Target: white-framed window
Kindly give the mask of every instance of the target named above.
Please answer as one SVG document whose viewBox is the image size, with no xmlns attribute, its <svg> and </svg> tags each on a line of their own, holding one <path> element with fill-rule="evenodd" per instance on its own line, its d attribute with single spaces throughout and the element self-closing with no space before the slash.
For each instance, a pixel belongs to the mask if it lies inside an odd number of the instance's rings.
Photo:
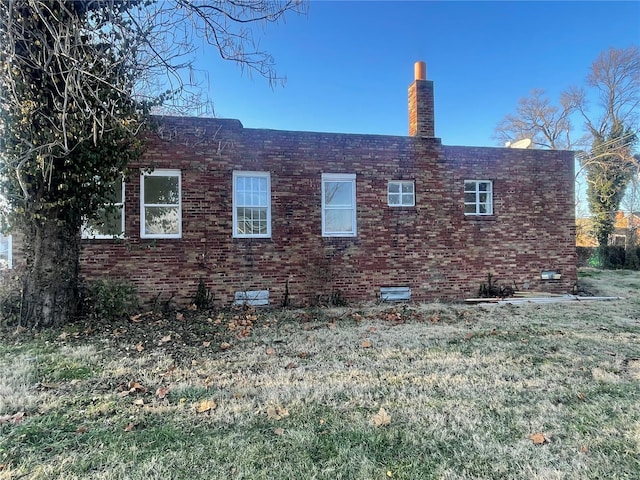
<svg viewBox="0 0 640 480">
<path fill-rule="evenodd" d="M 125 212 L 124 208 L 125 190 L 125 184 L 122 179 L 113 183 L 113 188 L 109 196 L 109 201 L 104 207 L 100 209 L 96 218 L 85 222 L 82 228 L 82 238 L 89 239 L 106 239 L 124 236 L 125 222 Z"/>
<path fill-rule="evenodd" d="M 493 215 L 493 196 L 492 181 L 488 180 L 464 180 L 464 191 L 465 215 Z"/>
<path fill-rule="evenodd" d="M 342 236 L 351 237 L 356 236 L 356 174 L 328 174 L 322 174 L 322 236 Z"/>
<path fill-rule="evenodd" d="M 158 169 L 148 173 L 142 173 L 140 187 L 141 208 L 140 231 L 141 238 L 181 238 L 182 229 L 181 208 L 181 170 Z"/>
<path fill-rule="evenodd" d="M 404 207 L 415 206 L 415 189 L 413 181 L 389 181 L 387 193 L 388 206 L 397 207 Z"/>
<path fill-rule="evenodd" d="M 12 236 L 0 234 L 0 269 L 12 269 Z"/>
<path fill-rule="evenodd" d="M 269 238 L 271 234 L 271 199 L 270 172 L 233 171 L 233 236 L 237 238 Z"/>
</svg>

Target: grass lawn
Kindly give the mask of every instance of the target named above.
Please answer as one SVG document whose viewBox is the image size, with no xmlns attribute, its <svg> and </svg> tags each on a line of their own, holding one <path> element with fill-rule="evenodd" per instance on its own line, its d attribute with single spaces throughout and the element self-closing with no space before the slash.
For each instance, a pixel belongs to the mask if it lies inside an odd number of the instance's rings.
<svg viewBox="0 0 640 480">
<path fill-rule="evenodd" d="M 77 322 L 64 328 L 34 333 L 0 329 L 0 479 L 499 479 L 640 479 L 640 272 L 582 271 L 580 283 L 595 294 L 621 296 L 623 300 L 489 307 L 441 304 L 307 310 L 238 311 L 160 315 L 150 313 L 117 322 Z"/>
</svg>

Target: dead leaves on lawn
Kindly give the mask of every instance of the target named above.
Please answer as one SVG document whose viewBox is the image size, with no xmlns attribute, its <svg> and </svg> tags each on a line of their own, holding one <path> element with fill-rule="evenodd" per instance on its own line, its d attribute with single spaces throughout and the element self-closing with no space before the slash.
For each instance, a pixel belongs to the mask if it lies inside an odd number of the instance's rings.
<svg viewBox="0 0 640 480">
<path fill-rule="evenodd" d="M 149 390 L 143 386 L 139 382 L 132 381 L 125 385 L 122 384 L 117 388 L 119 397 L 125 397 L 131 394 L 135 394 L 139 393 L 144 394 Z"/>
<path fill-rule="evenodd" d="M 156 390 L 156 398 L 157 396 L 159 400 L 162 400 L 166 398 L 169 393 L 169 389 L 166 387 L 158 387 Z"/>
<path fill-rule="evenodd" d="M 378 412 L 372 418 L 372 422 L 375 427 L 388 426 L 391 422 L 391 417 L 384 408 L 381 407 Z"/>
<path fill-rule="evenodd" d="M 0 425 L 7 423 L 8 424 L 19 425 L 23 421 L 25 416 L 25 412 L 23 410 L 12 415 L 6 415 L 0 416 Z"/>
<path fill-rule="evenodd" d="M 541 445 L 545 444 L 549 442 L 549 439 L 542 433 L 538 432 L 533 434 L 529 436 L 529 439 L 536 445 Z"/>
<path fill-rule="evenodd" d="M 200 414 L 212 411 L 216 409 L 217 408 L 217 404 L 215 401 L 208 399 L 204 400 L 203 400 L 197 404 L 196 408 L 196 412 Z"/>
<path fill-rule="evenodd" d="M 268 406 L 266 410 L 267 417 L 271 420 L 280 420 L 284 418 L 289 416 L 288 410 L 280 405 Z"/>
</svg>

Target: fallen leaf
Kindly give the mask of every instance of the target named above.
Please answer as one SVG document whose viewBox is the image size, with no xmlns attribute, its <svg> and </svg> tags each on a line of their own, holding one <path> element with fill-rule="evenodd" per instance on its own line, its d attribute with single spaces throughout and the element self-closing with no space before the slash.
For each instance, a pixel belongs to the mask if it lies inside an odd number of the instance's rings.
<svg viewBox="0 0 640 480">
<path fill-rule="evenodd" d="M 166 335 L 160 339 L 160 343 L 166 343 L 170 341 L 171 339 L 171 335 Z"/>
<path fill-rule="evenodd" d="M 270 347 L 271 348 L 267 348 L 266 353 L 268 355 L 272 355 L 276 352 L 275 351 L 274 349 Z"/>
<path fill-rule="evenodd" d="M 297 368 L 297 364 L 293 362 L 289 362 L 285 367 L 287 369 L 292 369 Z"/>
<path fill-rule="evenodd" d="M 582 447 L 581 445 L 580 452 L 582 453 L 586 453 L 588 452 L 588 448 L 587 447 L 583 445 Z"/>
<path fill-rule="evenodd" d="M 180 312 L 177 312 L 176 315 L 176 320 L 180 321 L 184 320 L 184 314 Z"/>
<path fill-rule="evenodd" d="M 169 391 L 170 390 L 166 387 L 159 387 L 156 391 L 156 395 L 159 399 L 163 399 L 168 395 Z"/>
<path fill-rule="evenodd" d="M 129 423 L 125 426 L 124 431 L 126 432 L 130 432 L 135 429 L 135 424 L 133 423 Z"/>
<path fill-rule="evenodd" d="M 208 347 L 212 344 L 211 343 L 210 341 L 203 341 L 203 347 Z"/>
<path fill-rule="evenodd" d="M 372 417 L 373 424 L 377 427 L 389 425 L 391 421 L 391 418 L 384 408 L 380 408 L 379 412 Z"/>
<path fill-rule="evenodd" d="M 284 434 L 284 429 L 279 427 L 280 428 L 276 428 L 273 430 L 274 434 L 279 436 Z"/>
<path fill-rule="evenodd" d="M 267 408 L 267 417 L 270 419 L 275 420 L 279 420 L 290 415 L 286 408 L 283 407 L 279 405 L 275 405 L 277 406 L 271 406 Z"/>
<path fill-rule="evenodd" d="M 361 344 L 362 347 L 365 348 L 371 348 L 372 346 L 371 342 L 368 340 L 364 340 Z"/>
<path fill-rule="evenodd" d="M 0 423 L 9 422 L 13 423 L 15 425 L 19 425 L 23 421 L 25 416 L 25 412 L 23 410 L 12 415 L 4 417 L 0 417 Z"/>
<path fill-rule="evenodd" d="M 231 348 L 231 344 L 227 342 L 224 342 L 220 344 L 220 349 L 222 350 L 226 350 L 230 348 Z"/>
<path fill-rule="evenodd" d="M 372 333 L 373 333 L 377 331 L 377 328 L 374 326 L 372 326 L 368 328 L 368 331 Z"/>
<path fill-rule="evenodd" d="M 537 445 L 541 445 L 547 442 L 548 442 L 548 440 L 543 433 L 536 433 L 532 434 L 529 438 L 533 443 Z"/>
<path fill-rule="evenodd" d="M 131 382 L 130 382 L 128 386 L 129 388 L 129 393 L 145 393 L 149 390 L 137 382 L 133 381 Z"/>
<path fill-rule="evenodd" d="M 138 343 L 137 345 L 136 343 L 136 349 L 138 352 L 142 352 L 144 349 L 144 345 L 143 347 L 142 343 Z"/>
<path fill-rule="evenodd" d="M 88 428 L 84 426 L 81 426 L 76 429 L 76 434 L 83 434 L 88 432 Z"/>
<path fill-rule="evenodd" d="M 217 404 L 212 400 L 204 400 L 199 403 L 199 404 L 196 409 L 197 413 L 204 413 L 213 410 L 217 407 Z"/>
<path fill-rule="evenodd" d="M 392 472 L 388 470 L 386 473 L 386 476 L 390 478 L 391 478 L 393 474 L 392 473 Z"/>
<path fill-rule="evenodd" d="M 133 404 L 140 407 L 143 406 L 144 406 L 144 400 L 140 398 L 133 400 Z"/>
<path fill-rule="evenodd" d="M 192 304 L 190 304 L 187 308 L 187 310 L 192 311 L 196 311 L 198 308 L 196 304 L 194 303 Z"/>
</svg>

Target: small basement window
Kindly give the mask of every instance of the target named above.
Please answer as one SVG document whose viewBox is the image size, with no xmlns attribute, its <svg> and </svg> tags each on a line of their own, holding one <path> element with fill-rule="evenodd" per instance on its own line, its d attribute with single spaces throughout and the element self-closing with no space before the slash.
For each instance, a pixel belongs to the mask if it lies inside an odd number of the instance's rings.
<svg viewBox="0 0 640 480">
<path fill-rule="evenodd" d="M 397 302 L 410 301 L 411 291 L 410 287 L 380 287 L 380 297 L 381 301 L 386 302 Z"/>
<path fill-rule="evenodd" d="M 269 290 L 259 290 L 257 291 L 239 291 L 235 292 L 234 305 L 264 306 L 269 304 Z"/>
</svg>

